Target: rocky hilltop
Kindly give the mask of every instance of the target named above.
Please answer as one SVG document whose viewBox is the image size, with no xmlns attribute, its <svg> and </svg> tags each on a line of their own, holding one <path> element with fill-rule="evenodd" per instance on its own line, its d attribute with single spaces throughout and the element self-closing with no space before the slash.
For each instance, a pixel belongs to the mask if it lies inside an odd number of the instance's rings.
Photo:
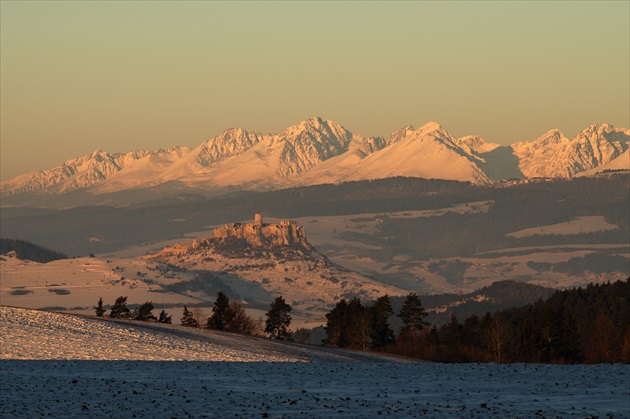
<svg viewBox="0 0 630 419">
<path fill-rule="evenodd" d="M 224 227 L 215 229 L 213 233 L 213 239 L 217 239 L 226 240 L 230 238 L 235 238 L 244 240 L 252 246 L 299 246 L 310 250 L 310 245 L 307 243 L 305 230 L 302 226 L 298 226 L 295 221 L 287 220 L 283 220 L 276 224 L 263 224 L 262 214 L 255 214 L 254 223 L 234 223 L 225 225 Z M 197 239 L 193 244 L 193 248 L 198 248 L 208 243 L 208 239 Z"/>
<path fill-rule="evenodd" d="M 312 247 L 307 241 L 305 229 L 289 219 L 276 224 L 264 224 L 260 214 L 256 214 L 254 222 L 229 224 L 214 230 L 212 237 L 197 239 L 189 247 L 180 244 L 166 248 L 160 253 L 144 257 L 189 270 L 203 271 L 212 275 L 216 284 L 232 297 L 242 300 L 253 307 L 268 305 L 276 296 L 281 295 L 292 305 L 296 313 L 320 323 L 323 316 L 339 299 L 359 297 L 363 301 L 371 301 L 383 295 L 403 295 L 408 292 L 392 285 L 384 284 L 334 264 Z"/>
</svg>

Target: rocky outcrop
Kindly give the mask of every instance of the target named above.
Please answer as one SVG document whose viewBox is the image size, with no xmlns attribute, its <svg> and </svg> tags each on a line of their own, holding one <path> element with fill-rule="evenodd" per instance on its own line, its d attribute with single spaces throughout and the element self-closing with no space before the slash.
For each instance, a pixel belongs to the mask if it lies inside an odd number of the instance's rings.
<svg viewBox="0 0 630 419">
<path fill-rule="evenodd" d="M 297 225 L 295 221 L 287 220 L 283 220 L 276 224 L 264 224 L 260 214 L 256 214 L 254 223 L 236 223 L 228 224 L 223 227 L 214 230 L 212 239 L 224 239 L 233 238 L 245 240 L 249 244 L 253 246 L 300 246 L 310 250 L 310 244 L 308 244 L 304 227 Z M 193 242 L 192 247 L 194 248 L 203 247 L 209 239 L 198 239 Z"/>
</svg>

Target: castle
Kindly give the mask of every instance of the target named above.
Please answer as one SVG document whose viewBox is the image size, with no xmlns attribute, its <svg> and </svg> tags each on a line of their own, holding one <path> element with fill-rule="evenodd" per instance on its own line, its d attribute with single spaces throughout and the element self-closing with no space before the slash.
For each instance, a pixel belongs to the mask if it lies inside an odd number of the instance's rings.
<svg viewBox="0 0 630 419">
<path fill-rule="evenodd" d="M 214 229 L 213 236 L 214 239 L 226 239 L 232 237 L 245 240 L 250 244 L 256 246 L 291 246 L 296 245 L 308 248 L 310 247 L 306 240 L 306 235 L 304 227 L 297 225 L 295 221 L 287 220 L 283 220 L 278 224 L 263 224 L 262 214 L 255 214 L 254 223 L 237 223 L 227 224 L 223 227 Z"/>
</svg>

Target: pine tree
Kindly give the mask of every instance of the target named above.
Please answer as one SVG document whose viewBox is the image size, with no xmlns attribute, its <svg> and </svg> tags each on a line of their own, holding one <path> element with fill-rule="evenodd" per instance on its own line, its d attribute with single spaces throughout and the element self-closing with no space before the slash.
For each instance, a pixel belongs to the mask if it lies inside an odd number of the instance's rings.
<svg viewBox="0 0 630 419">
<path fill-rule="evenodd" d="M 419 297 L 417 293 L 413 292 L 408 294 L 398 315 L 402 321 L 402 325 L 400 334 L 406 336 L 411 336 L 413 344 L 413 354 L 416 355 L 416 332 L 420 330 L 425 326 L 429 324 L 423 320 L 423 319 L 427 314 L 422 305 Z"/>
<path fill-rule="evenodd" d="M 181 324 L 182 326 L 191 327 L 198 327 L 198 323 L 197 322 L 194 318 L 191 312 L 187 309 L 186 305 L 184 305 L 184 309 L 182 318 L 181 319 Z"/>
<path fill-rule="evenodd" d="M 394 314 L 394 313 L 388 294 L 377 299 L 374 305 L 369 308 L 372 320 L 371 341 L 371 345 L 373 349 L 381 349 L 388 344 L 395 342 L 394 333 L 389 324 L 389 317 Z"/>
<path fill-rule="evenodd" d="M 134 318 L 135 320 L 148 321 L 154 321 L 158 319 L 152 314 L 153 306 L 152 302 L 146 302 L 140 306 L 135 313 Z"/>
<path fill-rule="evenodd" d="M 291 317 L 289 313 L 292 309 L 292 307 L 286 303 L 282 296 L 278 296 L 271 305 L 270 309 L 266 314 L 267 318 L 266 323 L 265 332 L 269 334 L 272 339 L 289 339 L 292 333 L 289 328 Z"/>
<path fill-rule="evenodd" d="M 228 297 L 224 293 L 219 291 L 212 310 L 213 314 L 208 320 L 207 327 L 211 329 L 224 330 L 228 328 L 235 315 L 234 311 L 230 307 L 230 302 Z"/>
<path fill-rule="evenodd" d="M 130 316 L 130 310 L 126 307 L 127 297 L 120 296 L 116 299 L 115 303 L 111 308 L 110 313 L 110 317 L 115 318 L 125 318 Z"/>
<path fill-rule="evenodd" d="M 159 315 L 159 317 L 158 322 L 161 323 L 171 324 L 172 322 L 172 316 L 168 315 L 167 314 L 164 310 L 162 310 Z"/>
<path fill-rule="evenodd" d="M 324 343 L 335 345 L 339 347 L 344 347 L 348 346 L 347 326 L 346 323 L 348 302 L 344 299 L 337 302 L 334 308 L 326 315 L 327 321 L 325 328 L 328 337 L 324 340 Z"/>
<path fill-rule="evenodd" d="M 95 309 L 96 316 L 101 317 L 103 316 L 106 311 L 103 307 L 103 303 L 102 296 L 99 300 Z"/>
</svg>

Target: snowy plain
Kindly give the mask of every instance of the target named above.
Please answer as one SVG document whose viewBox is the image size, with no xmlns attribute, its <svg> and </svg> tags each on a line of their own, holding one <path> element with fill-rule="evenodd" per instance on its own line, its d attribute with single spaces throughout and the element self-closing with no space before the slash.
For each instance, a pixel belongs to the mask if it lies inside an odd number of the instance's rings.
<svg viewBox="0 0 630 419">
<path fill-rule="evenodd" d="M 355 352 L 349 352 L 204 331 L 187 331 L 181 327 L 112 322 L 48 312 L 0 307 L 0 418 L 61 417 L 245 417 L 249 418 L 414 417 L 456 418 L 557 417 L 630 417 L 630 365 L 557 365 L 431 364 Z"/>
</svg>

